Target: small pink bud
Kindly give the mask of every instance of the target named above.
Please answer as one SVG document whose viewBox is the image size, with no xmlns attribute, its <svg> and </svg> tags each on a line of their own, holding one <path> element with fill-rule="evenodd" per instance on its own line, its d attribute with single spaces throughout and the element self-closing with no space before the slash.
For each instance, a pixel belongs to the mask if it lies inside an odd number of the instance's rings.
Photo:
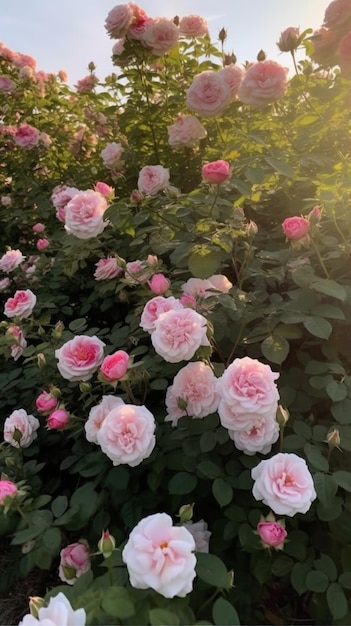
<svg viewBox="0 0 351 626">
<path fill-rule="evenodd" d="M 179 300 L 183 307 L 191 308 L 196 309 L 197 304 L 196 299 L 193 295 L 189 293 L 184 293 Z"/>
<path fill-rule="evenodd" d="M 115 194 L 113 187 L 112 187 L 105 183 L 100 181 L 96 183 L 94 188 L 96 192 L 100 193 L 103 196 L 109 200 L 111 200 L 114 198 Z"/>
<path fill-rule="evenodd" d="M 36 246 L 39 251 L 42 251 L 46 249 L 49 245 L 49 241 L 46 239 L 44 238 L 38 239 Z"/>
<path fill-rule="evenodd" d="M 290 52 L 296 50 L 299 44 L 299 40 L 300 34 L 298 27 L 288 27 L 281 33 L 279 41 L 277 43 L 278 48 L 283 52 Z"/>
<path fill-rule="evenodd" d="M 129 356 L 124 350 L 119 350 L 113 354 L 106 357 L 101 364 L 100 373 L 102 375 L 103 379 L 109 382 L 115 382 L 119 380 L 126 374 L 128 367 L 129 360 Z"/>
<path fill-rule="evenodd" d="M 263 547 L 268 548 L 273 548 L 277 550 L 283 549 L 284 543 L 287 536 L 287 532 L 282 524 L 276 521 L 266 521 L 264 522 L 260 522 L 257 527 L 257 531 L 262 543 Z"/>
<path fill-rule="evenodd" d="M 69 420 L 69 414 L 66 410 L 62 409 L 57 409 L 51 413 L 47 419 L 47 428 L 51 430 L 60 430 L 64 428 L 68 424 Z"/>
<path fill-rule="evenodd" d="M 57 399 L 51 392 L 44 391 L 36 398 L 35 403 L 36 407 L 39 412 L 44 414 L 49 413 L 56 408 L 58 402 Z"/>
<path fill-rule="evenodd" d="M 136 203 L 140 203 L 143 199 L 143 197 L 141 193 L 137 190 L 133 190 L 130 197 L 131 202 Z"/>
<path fill-rule="evenodd" d="M 114 537 L 110 534 L 108 530 L 102 532 L 102 534 L 101 538 L 98 543 L 98 548 L 99 550 L 102 554 L 104 558 L 106 558 L 110 557 L 115 547 L 116 543 Z"/>
<path fill-rule="evenodd" d="M 151 290 L 155 295 L 162 295 L 166 293 L 170 287 L 170 281 L 162 274 L 154 274 L 148 283 Z"/>
<path fill-rule="evenodd" d="M 307 216 L 307 218 L 312 226 L 320 223 L 322 215 L 320 206 L 316 205 L 318 206 L 313 207 L 313 208 Z"/>
<path fill-rule="evenodd" d="M 45 225 L 41 223 L 37 222 L 39 223 L 34 224 L 32 228 L 33 232 L 38 233 L 40 233 L 44 231 L 45 229 Z"/>
</svg>

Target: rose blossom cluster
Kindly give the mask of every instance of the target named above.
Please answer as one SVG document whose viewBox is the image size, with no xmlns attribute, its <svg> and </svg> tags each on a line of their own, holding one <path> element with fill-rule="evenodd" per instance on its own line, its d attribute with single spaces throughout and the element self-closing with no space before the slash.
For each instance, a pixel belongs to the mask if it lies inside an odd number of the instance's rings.
<svg viewBox="0 0 351 626">
<path fill-rule="evenodd" d="M 228 293 L 233 286 L 232 284 L 226 276 L 221 274 L 211 275 L 208 279 L 190 278 L 181 286 L 184 296 L 192 296 L 195 300 L 204 298 L 204 299 L 224 293 Z M 182 297 L 180 302 L 183 302 Z"/>
<path fill-rule="evenodd" d="M 183 307 L 182 303 L 177 299 L 171 296 L 167 298 L 161 296 L 157 296 L 146 303 L 141 316 L 140 324 L 143 329 L 151 334 L 151 340 L 155 350 L 162 358 L 168 362 L 175 363 L 184 360 L 189 360 L 193 358 L 197 350 L 202 346 L 211 346 L 207 336 L 207 321 L 205 317 L 190 308 Z"/>
<path fill-rule="evenodd" d="M 51 196 L 51 200 L 56 210 L 56 216 L 59 221 L 64 222 L 65 220 L 65 208 L 68 203 L 79 191 L 76 187 L 72 187 L 65 185 L 57 185 L 53 190 Z"/>
<path fill-rule="evenodd" d="M 320 65 L 330 67 L 339 64 L 341 75 L 346 78 L 351 78 L 351 6 L 349 0 L 333 0 L 327 7 L 325 11 L 323 24 L 319 29 L 315 30 L 310 38 L 313 48 L 310 54 L 311 59 Z"/>
<path fill-rule="evenodd" d="M 273 372 L 269 366 L 249 357 L 236 358 L 227 368 L 217 383 L 217 391 L 220 397 L 218 412 L 222 426 L 227 429 L 230 437 L 234 442 L 236 447 L 248 455 L 253 455 L 257 452 L 264 454 L 270 453 L 272 444 L 276 442 L 279 436 L 279 427 L 276 417 L 278 406 L 279 394 L 275 382 L 279 375 Z"/>
<path fill-rule="evenodd" d="M 100 446 L 102 450 L 112 461 L 114 465 L 127 464 L 133 467 L 138 465 L 144 460 L 149 457 L 156 443 L 155 434 L 156 423 L 153 415 L 146 407 L 127 404 L 119 397 L 111 395 L 105 395 L 99 404 L 91 408 L 85 427 L 86 437 L 88 441 Z"/>
<path fill-rule="evenodd" d="M 130 582 L 133 587 L 139 589 L 145 589 L 150 588 L 167 598 L 184 597 L 192 591 L 195 573 L 196 558 L 194 554 L 195 542 L 191 532 L 183 526 L 174 526 L 171 517 L 165 513 L 157 513 L 143 518 L 133 529 L 123 550 L 122 557 L 127 566 Z"/>
</svg>

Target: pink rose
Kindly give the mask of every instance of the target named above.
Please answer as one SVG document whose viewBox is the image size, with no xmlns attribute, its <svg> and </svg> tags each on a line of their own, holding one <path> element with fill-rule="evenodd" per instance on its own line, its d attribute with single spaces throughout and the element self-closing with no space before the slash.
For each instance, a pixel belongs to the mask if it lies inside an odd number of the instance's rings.
<svg viewBox="0 0 351 626">
<path fill-rule="evenodd" d="M 295 241 L 305 240 L 308 235 L 310 228 L 310 224 L 309 220 L 303 217 L 295 216 L 293 217 L 287 218 L 283 221 L 282 226 L 283 231 L 287 239 Z"/>
<path fill-rule="evenodd" d="M 265 60 L 254 63 L 248 67 L 242 81 L 238 91 L 238 97 L 243 103 L 258 107 L 265 106 L 281 98 L 285 93 L 287 89 L 287 76 L 288 70 L 276 62 L 269 60 Z"/>
<path fill-rule="evenodd" d="M 58 403 L 58 399 L 49 391 L 44 391 L 39 394 L 35 401 L 36 408 L 39 412 L 44 414 L 49 413 L 55 409 L 56 409 Z"/>
<path fill-rule="evenodd" d="M 227 161 L 221 160 L 217 160 L 204 165 L 202 168 L 202 175 L 205 181 L 212 184 L 219 184 L 226 181 L 230 175 L 230 165 Z"/>
<path fill-rule="evenodd" d="M 0 259 L 0 270 L 6 273 L 10 273 L 20 265 L 24 261 L 26 257 L 23 255 L 19 249 L 14 250 L 10 248 Z"/>
<path fill-rule="evenodd" d="M 48 416 L 46 424 L 48 429 L 53 430 L 60 430 L 66 427 L 68 423 L 70 418 L 69 414 L 66 410 L 62 409 L 56 409 Z"/>
<path fill-rule="evenodd" d="M 10 93 L 14 91 L 16 87 L 16 84 L 9 76 L 5 75 L 0 75 L 0 93 Z"/>
<path fill-rule="evenodd" d="M 184 293 L 184 295 L 179 298 L 179 302 L 181 303 L 182 307 L 186 307 L 195 309 L 196 310 L 197 305 L 197 301 L 195 297 L 192 294 L 188 293 Z"/>
<path fill-rule="evenodd" d="M 222 376 L 218 381 L 218 392 L 221 398 L 218 411 L 222 425 L 229 430 L 251 430 L 253 421 L 264 417 L 275 418 L 278 405 L 279 395 L 275 382 L 279 375 L 271 370 L 270 366 L 249 357 L 236 358 L 233 363 L 229 365 Z"/>
<path fill-rule="evenodd" d="M 214 295 L 214 287 L 212 283 L 207 279 L 193 278 L 189 278 L 185 283 L 180 286 L 184 294 L 193 296 L 195 298 L 207 298 Z"/>
<path fill-rule="evenodd" d="M 40 425 L 39 420 L 32 415 L 28 415 L 24 409 L 20 409 L 13 411 L 9 417 L 5 419 L 4 426 L 4 440 L 14 447 L 19 448 L 19 447 L 24 448 L 29 446 L 37 436 L 36 432 Z"/>
<path fill-rule="evenodd" d="M 6 336 L 9 336 L 13 338 L 14 342 L 11 346 L 11 355 L 15 362 L 22 355 L 23 351 L 27 346 L 27 342 L 25 338 L 22 329 L 16 325 L 12 325 L 7 328 L 6 332 Z"/>
<path fill-rule="evenodd" d="M 90 559 L 89 548 L 86 542 L 82 541 L 67 545 L 66 547 L 61 550 L 60 555 L 59 577 L 64 582 L 70 585 L 74 584 L 78 578 L 91 569 L 91 564 Z"/>
<path fill-rule="evenodd" d="M 194 147 L 199 145 L 200 140 L 207 136 L 207 131 L 196 117 L 192 115 L 179 115 L 174 124 L 168 127 L 168 141 L 169 145 L 176 149 L 181 149 L 185 147 Z"/>
<path fill-rule="evenodd" d="M 230 89 L 232 99 L 236 97 L 244 75 L 245 74 L 244 70 L 240 67 L 234 64 L 230 64 L 225 66 L 225 67 L 217 72 L 217 74 L 223 77 L 225 81 L 228 85 Z"/>
<path fill-rule="evenodd" d="M 158 297 L 153 298 L 147 302 L 142 312 L 140 325 L 144 331 L 151 332 L 155 329 L 155 325 L 156 321 L 160 314 L 170 310 L 178 309 L 178 310 L 183 308 L 179 300 L 171 296 L 166 298 L 161 296 L 156 296 Z"/>
<path fill-rule="evenodd" d="M 115 382 L 121 379 L 126 374 L 128 367 L 129 360 L 129 356 L 124 350 L 119 350 L 114 353 L 105 357 L 101 365 L 100 372 L 105 380 L 109 382 Z"/>
<path fill-rule="evenodd" d="M 14 61 L 14 65 L 19 68 L 24 67 L 30 67 L 31 69 L 35 70 L 37 66 L 37 61 L 31 56 L 26 54 L 20 53 L 18 53 Z"/>
<path fill-rule="evenodd" d="M 51 196 L 51 200 L 56 208 L 56 216 L 61 222 L 65 222 L 65 208 L 67 204 L 79 191 L 76 187 L 70 187 L 66 185 L 60 185 L 55 187 L 53 191 Z"/>
<path fill-rule="evenodd" d="M 324 27 L 322 27 L 312 33 L 311 40 L 314 49 L 310 54 L 311 59 L 316 63 L 329 66 L 334 65 L 337 61 L 337 50 L 339 43 L 339 38 L 336 32 Z"/>
<path fill-rule="evenodd" d="M 191 521 L 183 523 L 182 527 L 186 528 L 191 534 L 195 541 L 195 552 L 209 553 L 209 541 L 212 533 L 208 530 L 208 526 L 206 522 L 202 519 L 197 522 L 193 522 Z"/>
<path fill-rule="evenodd" d="M 281 33 L 280 38 L 277 44 L 278 48 L 283 52 L 290 52 L 296 50 L 297 48 L 300 35 L 299 27 L 288 27 Z"/>
<path fill-rule="evenodd" d="M 91 408 L 89 414 L 88 419 L 84 426 L 86 433 L 86 438 L 89 442 L 94 443 L 98 445 L 97 434 L 105 418 L 111 411 L 114 407 L 124 404 L 124 401 L 120 398 L 116 396 L 110 395 L 104 395 L 101 400 L 99 404 Z"/>
<path fill-rule="evenodd" d="M 252 477 L 255 482 L 252 491 L 253 495 L 256 500 L 261 500 L 276 513 L 282 515 L 294 516 L 297 513 L 306 513 L 317 496 L 315 490 L 313 480 L 306 463 L 305 460 L 293 453 L 279 453 L 269 459 L 261 461 L 258 465 L 251 470 Z"/>
<path fill-rule="evenodd" d="M 67 204 L 65 208 L 65 225 L 66 231 L 80 239 L 89 239 L 102 233 L 108 222 L 103 220 L 103 216 L 108 206 L 105 198 L 98 192 L 91 190 L 79 191 Z"/>
<path fill-rule="evenodd" d="M 151 290 L 155 295 L 163 295 L 169 290 L 171 282 L 162 274 L 154 274 L 148 283 Z"/>
<path fill-rule="evenodd" d="M 101 364 L 103 359 L 103 351 L 105 344 L 95 336 L 76 335 L 73 339 L 68 341 L 59 349 L 55 351 L 55 356 L 58 360 L 57 366 L 61 375 L 66 379 L 72 381 L 86 381 L 90 379 Z"/>
<path fill-rule="evenodd" d="M 215 117 L 221 114 L 222 112 L 230 102 L 232 98 L 231 91 L 229 86 L 224 78 L 223 74 L 211 70 L 199 73 L 194 79 L 187 92 L 186 101 L 188 108 L 193 111 L 204 117 L 211 118 Z"/>
<path fill-rule="evenodd" d="M 156 195 L 160 191 L 166 189 L 169 185 L 169 170 L 160 165 L 156 165 L 154 166 L 150 165 L 142 168 L 139 173 L 138 182 L 138 188 L 139 192 L 149 196 Z"/>
<path fill-rule="evenodd" d="M 20 320 L 30 317 L 34 308 L 36 304 L 37 299 L 35 295 L 32 291 L 28 289 L 29 290 L 20 290 L 16 291 L 13 297 L 8 299 L 5 303 L 4 309 L 4 313 L 8 318 L 16 317 Z"/>
<path fill-rule="evenodd" d="M 19 624 L 18 626 L 38 626 L 46 624 L 52 626 L 58 625 L 63 626 L 70 626 L 74 624 L 76 626 L 85 626 L 86 622 L 86 614 L 85 609 L 81 608 L 74 610 L 65 595 L 61 592 L 49 599 L 48 606 L 39 608 L 38 613 L 38 618 L 36 618 L 31 614 L 26 614 Z"/>
<path fill-rule="evenodd" d="M 183 416 L 187 416 L 197 418 L 202 418 L 216 411 L 219 403 L 219 397 L 216 388 L 216 378 L 211 368 L 202 361 L 190 362 L 178 372 L 174 378 L 173 383 L 167 390 L 166 397 L 167 416 L 165 417 L 165 421 L 171 421 L 174 428 L 177 425 L 178 419 Z"/>
<path fill-rule="evenodd" d="M 179 31 L 181 35 L 188 38 L 197 37 L 203 37 L 208 35 L 208 26 L 206 21 L 202 16 L 190 14 L 190 15 L 182 17 L 179 24 Z"/>
<path fill-rule="evenodd" d="M 161 56 L 167 53 L 177 45 L 179 37 L 179 30 L 172 20 L 160 17 L 146 22 L 145 29 L 143 34 L 140 40 L 144 47 L 148 49 L 154 56 Z"/>
<path fill-rule="evenodd" d="M 225 275 L 219 274 L 215 274 L 217 275 L 213 275 L 208 278 L 209 282 L 212 284 L 214 289 L 222 293 L 228 293 L 233 286 L 233 285 L 228 279 Z"/>
<path fill-rule="evenodd" d="M 157 513 L 144 518 L 134 527 L 122 552 L 122 559 L 126 563 L 131 586 L 135 588 L 142 589 L 150 588 L 167 598 L 172 598 L 176 596 L 184 597 L 192 591 L 195 574 L 196 556 L 192 553 L 195 549 L 195 542 L 191 533 L 185 528 L 181 526 L 173 526 L 171 517 L 164 513 Z"/>
<path fill-rule="evenodd" d="M 132 6 L 132 2 L 127 4 L 121 4 L 116 6 L 110 10 L 106 18 L 105 23 L 105 28 L 109 36 L 116 39 L 123 38 L 127 34 L 128 30 L 131 25 L 133 21 L 134 15 Z"/>
<path fill-rule="evenodd" d="M 114 466 L 122 464 L 127 464 L 132 467 L 139 465 L 143 460 L 149 457 L 155 446 L 155 432 L 156 424 L 153 414 L 144 406 L 140 406 L 127 404 L 114 407 L 108 414 L 103 421 L 100 428 L 97 433 L 97 440 L 102 450 L 112 461 Z"/>
<path fill-rule="evenodd" d="M 154 271 L 153 267 L 146 261 L 142 261 L 137 259 L 137 260 L 126 263 L 125 270 L 125 279 L 129 285 L 137 285 L 145 283 L 150 278 Z"/>
<path fill-rule="evenodd" d="M 46 249 L 49 245 L 49 240 L 45 238 L 41 238 L 37 240 L 36 245 L 37 249 L 40 251 L 42 251 Z"/>
<path fill-rule="evenodd" d="M 189 308 L 183 308 L 178 310 L 171 310 L 159 315 L 155 322 L 155 328 L 151 335 L 151 340 L 155 350 L 165 361 L 173 363 L 191 359 L 200 347 L 210 345 L 206 335 L 207 329 L 207 320 L 201 315 L 195 311 Z"/>
<path fill-rule="evenodd" d="M 94 271 L 94 276 L 97 281 L 105 280 L 109 280 L 115 278 L 121 274 L 123 270 L 119 266 L 116 257 L 106 257 L 108 258 L 101 259 L 95 264 L 96 268 L 95 273 Z"/>
<path fill-rule="evenodd" d="M 128 30 L 127 35 L 127 39 L 132 39 L 141 40 L 144 34 L 146 26 L 149 22 L 153 21 L 142 8 L 133 2 L 131 4 L 133 11 L 133 21 Z"/>
<path fill-rule="evenodd" d="M 260 522 L 257 526 L 257 531 L 262 543 L 265 548 L 273 548 L 277 550 L 282 550 L 284 546 L 284 542 L 287 536 L 287 532 L 282 524 L 276 521 L 266 521 L 264 522 Z"/>
<path fill-rule="evenodd" d="M 8 480 L 0 480 L 0 506 L 5 504 L 5 499 L 8 498 L 14 498 L 18 492 L 18 490 L 16 486 L 12 481 Z"/>
<path fill-rule="evenodd" d="M 339 34 L 343 34 L 347 32 L 351 27 L 351 8 L 349 0 L 333 0 L 328 6 L 325 11 L 324 20 L 324 26 L 338 32 Z"/>
<path fill-rule="evenodd" d="M 109 169 L 122 169 L 124 163 L 122 157 L 124 150 L 121 144 L 116 142 L 112 142 L 107 144 L 105 148 L 100 153 L 104 165 Z"/>
<path fill-rule="evenodd" d="M 6 207 L 11 206 L 12 202 L 12 201 L 11 197 L 7 195 L 8 196 L 1 196 L 1 205 Z"/>
<path fill-rule="evenodd" d="M 33 232 L 38 233 L 40 233 L 44 231 L 45 229 L 45 225 L 41 223 L 37 222 L 39 223 L 34 224 L 32 228 Z"/>
<path fill-rule="evenodd" d="M 228 430 L 229 436 L 234 442 L 237 449 L 242 450 L 246 454 L 251 456 L 257 453 L 268 454 L 271 450 L 272 445 L 279 439 L 279 426 L 274 416 L 267 417 L 257 417 L 257 419 L 252 419 L 249 427 L 247 430 L 235 429 L 235 423 L 233 424 L 234 428 L 233 430 Z"/>
<path fill-rule="evenodd" d="M 6 277 L 0 280 L 0 291 L 3 291 L 8 288 L 11 282 L 9 278 L 7 277 Z"/>
<path fill-rule="evenodd" d="M 25 149 L 31 149 L 37 145 L 39 141 L 40 135 L 39 130 L 35 128 L 28 124 L 21 124 L 14 134 L 13 138 L 16 144 L 21 147 Z"/>
<path fill-rule="evenodd" d="M 98 192 L 109 200 L 113 198 L 114 196 L 114 188 L 109 185 L 103 182 L 100 181 L 95 184 L 94 189 L 94 190 Z"/>
<path fill-rule="evenodd" d="M 95 87 L 99 82 L 99 78 L 94 74 L 92 73 L 78 80 L 76 84 L 74 85 L 78 93 L 89 93 L 93 91 Z"/>
</svg>

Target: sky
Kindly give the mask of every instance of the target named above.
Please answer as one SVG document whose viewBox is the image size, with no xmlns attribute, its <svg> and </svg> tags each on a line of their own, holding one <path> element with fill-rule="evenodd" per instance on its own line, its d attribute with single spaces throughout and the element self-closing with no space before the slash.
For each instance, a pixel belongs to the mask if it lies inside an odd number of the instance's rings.
<svg viewBox="0 0 351 626">
<path fill-rule="evenodd" d="M 91 60 L 97 65 L 96 74 L 101 80 L 113 71 L 119 71 L 112 65 L 111 51 L 114 41 L 109 38 L 104 27 L 106 16 L 113 7 L 123 2 L 109 0 L 0 0 L 0 41 L 17 52 L 29 54 L 38 60 L 38 69 L 56 73 L 63 68 L 68 74 L 68 81 L 72 86 L 80 78 L 88 74 L 87 66 Z M 282 30 L 289 26 L 299 26 L 301 31 L 307 28 L 318 29 L 322 24 L 325 10 L 331 0 L 221 0 L 217 2 L 206 0 L 139 0 L 138 4 L 152 17 L 170 17 L 197 14 L 207 19 L 212 41 L 217 42 L 219 30 L 223 27 L 227 30 L 228 36 L 225 46 L 225 52 L 236 54 L 238 64 L 256 60 L 257 53 L 263 48 L 268 57 L 290 68 L 290 55 L 280 53 L 276 45 Z"/>
</svg>

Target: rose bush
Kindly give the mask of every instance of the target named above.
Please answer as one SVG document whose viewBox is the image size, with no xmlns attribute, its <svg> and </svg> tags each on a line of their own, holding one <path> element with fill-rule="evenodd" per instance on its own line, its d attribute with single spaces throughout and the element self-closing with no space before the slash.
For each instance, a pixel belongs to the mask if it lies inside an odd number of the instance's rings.
<svg viewBox="0 0 351 626">
<path fill-rule="evenodd" d="M 334 0 L 327 9 L 324 22 L 302 33 L 294 25 L 277 35 L 278 47 L 291 55 L 296 75 L 259 52 L 256 58 L 242 63 L 226 50 L 226 29 L 219 33 L 220 46 L 211 41 L 202 16 L 152 17 L 132 1 L 110 9 L 105 24 L 116 72 L 100 81 L 91 62 L 88 74 L 70 88 L 64 70 L 53 76 L 37 69 L 35 60 L 0 43 L 1 171 L 0 286 L 3 316 L 0 323 L 2 442 L 0 446 L 0 535 L 6 560 L 0 582 L 0 604 L 15 588 L 39 572 L 45 582 L 29 605 L 20 607 L 11 622 L 24 623 L 195 624 L 350 623 L 351 535 L 349 521 L 351 482 L 351 363 L 349 351 L 351 296 L 350 267 L 350 147 L 347 132 L 349 121 L 349 2 Z"/>
</svg>

